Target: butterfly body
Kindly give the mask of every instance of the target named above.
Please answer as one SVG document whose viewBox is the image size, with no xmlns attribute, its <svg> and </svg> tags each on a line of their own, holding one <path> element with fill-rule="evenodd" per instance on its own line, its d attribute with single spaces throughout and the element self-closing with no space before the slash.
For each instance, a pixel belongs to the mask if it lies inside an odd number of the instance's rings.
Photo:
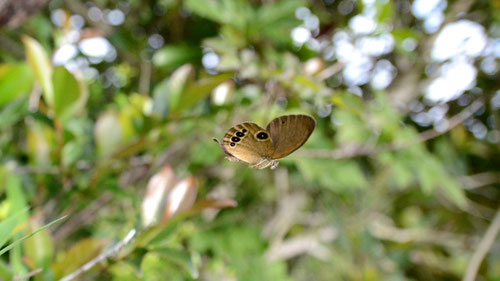
<svg viewBox="0 0 500 281">
<path fill-rule="evenodd" d="M 222 141 L 215 139 L 227 155 L 227 159 L 231 161 L 242 161 L 250 164 L 250 167 L 260 169 L 268 167 L 275 168 L 279 163 L 275 160 L 285 157 L 297 149 L 304 144 L 311 134 L 315 127 L 315 120 L 311 117 L 307 115 L 285 115 L 272 120 L 265 129 L 254 123 L 246 122 L 236 125 L 229 129 L 225 135 Z"/>
</svg>

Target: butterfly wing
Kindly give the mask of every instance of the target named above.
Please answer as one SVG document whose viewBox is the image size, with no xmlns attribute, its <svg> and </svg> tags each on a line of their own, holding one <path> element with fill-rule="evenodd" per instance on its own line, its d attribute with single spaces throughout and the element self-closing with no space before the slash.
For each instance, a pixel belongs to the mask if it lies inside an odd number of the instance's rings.
<svg viewBox="0 0 500 281">
<path fill-rule="evenodd" d="M 284 115 L 276 118 L 269 123 L 266 129 L 271 136 L 272 142 L 274 145 L 274 152 L 271 158 L 274 159 L 279 159 L 284 157 L 295 151 L 305 143 L 314 130 L 316 123 L 315 119 L 307 115 Z"/>
<path fill-rule="evenodd" d="M 266 130 L 254 123 L 245 122 L 234 126 L 228 130 L 223 139 L 222 143 L 222 147 L 225 153 L 247 163 L 253 164 L 258 163 L 264 158 L 270 158 L 273 153 L 274 149 L 271 137 L 269 135 Z"/>
</svg>

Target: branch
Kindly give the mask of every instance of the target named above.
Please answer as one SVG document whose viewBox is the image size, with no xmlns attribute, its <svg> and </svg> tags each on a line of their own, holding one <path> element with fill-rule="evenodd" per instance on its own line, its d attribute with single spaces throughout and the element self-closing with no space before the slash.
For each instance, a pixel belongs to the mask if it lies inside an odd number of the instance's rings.
<svg viewBox="0 0 500 281">
<path fill-rule="evenodd" d="M 75 278 L 81 274 L 89 270 L 99 263 L 105 260 L 118 254 L 124 247 L 130 243 L 135 236 L 136 236 L 137 232 L 135 228 L 132 228 L 128 233 L 123 239 L 114 246 L 88 262 L 73 272 L 60 279 L 59 281 L 69 281 Z"/>
<path fill-rule="evenodd" d="M 469 118 L 484 105 L 482 99 L 478 99 L 459 113 L 450 118 L 446 127 L 440 130 L 432 129 L 427 130 L 419 134 L 415 139 L 408 141 L 391 143 L 378 146 L 356 145 L 352 145 L 333 150 L 323 149 L 303 149 L 297 153 L 300 157 L 322 158 L 343 159 L 363 156 L 367 156 L 380 153 L 386 151 L 395 151 L 403 149 L 419 143 L 425 142 L 429 140 L 437 137 L 446 133 Z"/>
<path fill-rule="evenodd" d="M 97 213 L 111 201 L 113 197 L 111 193 L 105 193 L 99 198 L 91 203 L 82 210 L 75 214 L 71 214 L 72 218 L 58 228 L 54 235 L 54 240 L 61 240 L 69 235 L 79 228 L 93 221 L 93 219 Z"/>
<path fill-rule="evenodd" d="M 32 277 L 41 272 L 43 271 L 41 270 L 43 269 L 40 268 L 36 269 L 23 276 L 19 277 L 15 277 L 11 280 L 16 281 L 20 281 L 27 280 Z"/>
<path fill-rule="evenodd" d="M 398 243 L 426 243 L 454 249 L 463 249 L 468 247 L 466 241 L 476 238 L 449 232 L 432 230 L 433 229 L 406 229 L 395 227 L 392 220 L 384 215 L 376 214 L 372 217 L 370 217 L 369 230 L 372 235 L 382 240 L 392 241 Z"/>
<path fill-rule="evenodd" d="M 340 71 L 344 68 L 345 64 L 341 62 L 338 62 L 334 64 L 325 69 L 318 74 L 318 79 L 321 81 L 325 80 L 329 78 L 334 75 Z"/>
<path fill-rule="evenodd" d="M 75 0 L 66 0 L 65 2 L 69 10 L 76 14 L 77 14 L 83 17 L 88 24 L 103 32 L 105 34 L 102 36 L 107 36 L 113 33 L 113 27 L 104 21 L 93 21 L 88 15 L 88 10 L 87 6 L 79 1 Z"/>
<path fill-rule="evenodd" d="M 484 173 L 473 174 L 475 175 L 463 176 L 458 178 L 459 181 L 462 185 L 464 189 L 471 190 L 476 188 L 485 186 L 497 183 L 500 183 L 500 173 L 490 172 L 482 172 Z"/>
<path fill-rule="evenodd" d="M 466 273 L 461 281 L 474 281 L 476 278 L 477 272 L 484 258 L 492 246 L 498 233 L 500 230 L 500 207 L 496 214 L 486 232 L 484 236 L 479 243 L 476 250 L 473 254 L 471 258 L 467 267 Z"/>
</svg>

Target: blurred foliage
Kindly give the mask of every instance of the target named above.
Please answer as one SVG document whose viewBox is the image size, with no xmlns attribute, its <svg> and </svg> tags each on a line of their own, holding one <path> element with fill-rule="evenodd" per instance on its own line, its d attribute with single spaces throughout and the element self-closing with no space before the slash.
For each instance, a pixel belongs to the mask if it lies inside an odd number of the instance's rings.
<svg viewBox="0 0 500 281">
<path fill-rule="evenodd" d="M 412 16 L 410 1 L 194 0 L 126 1 L 104 0 L 89 2 L 53 0 L 17 27 L 0 26 L 0 248 L 0 281 L 33 273 L 31 280 L 59 280 L 111 248 L 135 228 L 137 235 L 105 261 L 96 264 L 78 278 L 87 280 L 460 280 L 500 203 L 499 101 L 498 56 L 493 74 L 479 70 L 480 58 L 474 61 L 478 68 L 476 86 L 463 94 L 463 98 L 445 103 L 447 110 L 442 117 L 447 123 L 423 124 L 416 121 L 412 107 L 433 108 L 422 96 L 431 71 L 438 66 L 428 56 L 437 32 L 424 32 L 422 21 Z M 220 137 L 235 123 L 250 120 L 263 126 L 276 116 L 292 113 L 311 114 L 317 121 L 317 128 L 304 147 L 282 161 L 276 170 L 251 170 L 245 164 L 228 162 L 212 137 Z M 370 57 L 374 61 L 391 61 L 397 74 L 389 87 L 377 88 L 368 82 L 353 86 L 345 81 L 346 62 L 332 55 L 335 45 L 334 37 L 352 33 L 351 19 L 363 13 L 372 15 L 377 25 L 372 36 L 392 36 L 395 47 L 388 52 Z M 498 38 L 500 22 L 498 1 L 456 0 L 447 2 L 445 24 L 464 18 L 480 23 L 491 38 Z M 479 270 L 477 280 L 500 280 L 500 246 L 494 243 Z M 313 25 L 308 20 L 318 24 L 309 31 L 312 39 L 307 43 L 294 41 L 293 34 Z M 97 51 L 108 51 L 101 56 L 88 53 L 84 41 L 98 39 Z M 489 132 L 479 138 L 472 127 L 480 122 Z M 481 107 L 455 123 L 475 102 L 481 102 Z M 415 49 L 408 48 L 408 42 L 415 42 Z M 61 64 L 60 54 L 68 56 Z"/>
</svg>

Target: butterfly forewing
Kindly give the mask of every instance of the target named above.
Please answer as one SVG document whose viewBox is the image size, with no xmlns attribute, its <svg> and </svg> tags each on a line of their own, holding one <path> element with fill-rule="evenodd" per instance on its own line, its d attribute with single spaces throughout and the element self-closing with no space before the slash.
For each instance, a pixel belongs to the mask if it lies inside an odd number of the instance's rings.
<svg viewBox="0 0 500 281">
<path fill-rule="evenodd" d="M 316 122 L 313 118 L 307 115 L 284 115 L 286 116 L 281 116 L 271 121 L 266 128 L 270 135 L 274 146 L 274 151 L 270 158 L 274 159 L 279 159 L 284 157 L 295 151 L 305 143 L 314 130 Z"/>
<path fill-rule="evenodd" d="M 259 162 L 263 158 L 270 158 L 274 151 L 274 147 L 271 138 L 266 130 L 254 123 L 247 122 L 236 125 L 228 130 L 223 139 L 223 145 L 226 151 L 240 160 L 251 164 Z"/>
</svg>

